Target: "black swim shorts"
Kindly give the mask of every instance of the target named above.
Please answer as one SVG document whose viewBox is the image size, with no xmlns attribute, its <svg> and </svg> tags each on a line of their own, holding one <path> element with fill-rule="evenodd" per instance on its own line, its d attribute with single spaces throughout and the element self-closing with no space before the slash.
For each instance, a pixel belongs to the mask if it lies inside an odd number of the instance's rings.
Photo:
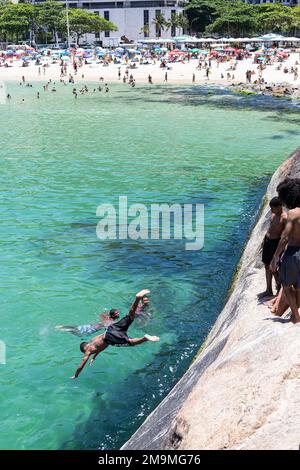
<svg viewBox="0 0 300 470">
<path fill-rule="evenodd" d="M 278 246 L 280 239 L 271 239 L 266 236 L 264 240 L 263 246 L 262 257 L 262 262 L 266 265 L 270 265 L 270 264 Z"/>
<path fill-rule="evenodd" d="M 293 286 L 297 289 L 300 289 L 300 246 L 288 246 L 282 258 L 280 269 L 280 281 L 283 286 Z"/>
<path fill-rule="evenodd" d="M 105 334 L 104 338 L 104 342 L 112 346 L 130 346 L 129 338 L 127 334 L 127 330 L 133 321 L 128 314 L 127 316 L 123 317 L 120 321 L 113 324 L 109 326 Z"/>
</svg>

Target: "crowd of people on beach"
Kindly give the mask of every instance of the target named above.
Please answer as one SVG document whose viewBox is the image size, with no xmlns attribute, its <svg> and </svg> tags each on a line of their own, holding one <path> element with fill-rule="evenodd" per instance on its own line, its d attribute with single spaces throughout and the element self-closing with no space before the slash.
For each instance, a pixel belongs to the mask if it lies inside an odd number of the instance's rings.
<svg viewBox="0 0 300 470">
<path fill-rule="evenodd" d="M 215 48 L 203 49 L 165 49 L 142 49 L 129 52 L 124 49 L 122 53 L 117 51 L 122 48 L 108 50 L 100 57 L 97 50 L 87 52 L 82 49 L 80 53 L 75 49 L 63 51 L 59 54 L 49 50 L 42 55 L 27 57 L 15 57 L 5 56 L 4 51 L 0 55 L 0 65 L 9 72 L 9 68 L 25 67 L 28 80 L 37 78 L 41 80 L 50 78 L 65 84 L 69 83 L 74 84 L 85 78 L 89 81 L 95 81 L 99 75 L 104 74 L 106 82 L 120 81 L 134 88 L 137 83 L 175 83 L 184 79 L 193 84 L 211 82 L 236 86 L 243 85 L 249 88 L 257 86 L 259 91 L 263 91 L 271 85 L 284 83 L 288 83 L 296 88 L 299 74 L 298 70 L 300 55 L 297 49 L 283 49 L 274 44 L 251 51 L 245 47 L 240 49 L 223 45 Z M 282 92 L 290 95 L 290 90 L 286 87 L 285 90 L 277 90 L 278 95 Z M 4 80 L 6 75 L 3 70 Z"/>
<path fill-rule="evenodd" d="M 294 323 L 300 323 L 300 317 L 299 311 L 300 303 L 300 179 L 296 178 L 288 178 L 279 184 L 277 188 L 278 196 L 271 199 L 270 203 L 271 215 L 269 227 L 263 241 L 262 254 L 262 260 L 265 266 L 266 284 L 266 289 L 263 293 L 259 294 L 259 299 L 270 299 L 267 304 L 273 314 L 281 317 L 287 310 L 291 309 L 291 321 Z M 273 280 L 275 281 L 276 287 L 276 294 L 273 296 Z"/>
</svg>

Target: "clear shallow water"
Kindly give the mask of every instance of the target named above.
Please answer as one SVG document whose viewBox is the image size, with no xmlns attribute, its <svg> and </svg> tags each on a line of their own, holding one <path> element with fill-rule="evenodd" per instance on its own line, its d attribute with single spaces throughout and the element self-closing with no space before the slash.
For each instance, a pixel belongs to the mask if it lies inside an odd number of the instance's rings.
<svg viewBox="0 0 300 470">
<path fill-rule="evenodd" d="M 1 321 L 0 338 L 7 344 L 7 365 L 0 365 L 0 410 L 1 424 L 0 449 L 59 449 L 119 448 L 183 374 L 221 309 L 237 262 L 270 176 L 283 159 L 300 144 L 298 115 L 288 110 L 288 103 L 265 100 L 268 110 L 263 110 L 262 102 L 252 97 L 242 97 L 220 90 L 208 95 L 205 89 L 112 86 L 109 94 L 93 94 L 73 99 L 70 87 L 57 87 L 57 93 L 42 93 L 39 103 L 34 97 L 40 85 L 30 89 L 7 83 L 13 101 L 0 107 L 1 146 L 0 151 L 1 178 L 0 273 Z M 103 202 L 117 203 L 119 195 L 127 195 L 129 203 L 180 202 L 199 202 L 205 204 L 205 248 L 199 252 L 185 252 L 181 242 L 152 241 L 100 242 L 96 237 L 96 207 Z M 147 332 L 161 336 L 161 343 L 143 345 L 134 349 L 110 348 L 75 381 L 69 380 L 80 360 L 79 338 L 54 330 L 57 324 L 85 324 L 95 320 L 102 310 L 116 307 L 126 314 L 136 291 L 146 286 L 152 293 L 152 317 L 147 325 L 137 321 L 129 332 L 137 336 Z"/>
</svg>

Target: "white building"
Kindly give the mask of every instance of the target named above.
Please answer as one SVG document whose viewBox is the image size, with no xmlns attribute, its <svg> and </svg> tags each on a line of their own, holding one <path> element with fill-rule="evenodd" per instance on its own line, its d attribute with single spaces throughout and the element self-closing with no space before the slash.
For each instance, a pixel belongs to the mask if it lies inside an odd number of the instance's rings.
<svg viewBox="0 0 300 470">
<path fill-rule="evenodd" d="M 114 32 L 102 32 L 95 35 L 87 35 L 82 39 L 88 42 L 92 42 L 96 41 L 103 46 L 114 46 L 118 45 L 122 37 L 126 38 L 130 41 L 134 41 L 145 39 L 151 39 L 160 38 L 165 39 L 174 37 L 183 33 L 181 28 L 158 29 L 153 23 L 156 17 L 160 12 L 168 22 L 172 15 L 183 12 L 183 6 L 186 0 L 123 0 L 119 1 L 91 0 L 87 2 L 67 0 L 58 0 L 64 4 L 68 1 L 69 8 L 82 8 L 88 11 L 96 13 L 115 24 L 119 29 Z M 35 0 L 36 4 L 44 0 Z"/>
<path fill-rule="evenodd" d="M 110 2 L 98 0 L 96 1 L 92 0 L 88 2 L 77 3 L 77 6 L 99 14 L 106 19 L 116 24 L 118 28 L 118 32 L 104 32 L 96 35 L 96 39 L 102 41 L 103 46 L 115 45 L 115 40 L 124 37 L 130 41 L 134 41 L 151 38 L 171 38 L 182 33 L 178 28 L 160 29 L 156 27 L 153 23 L 157 15 L 162 14 L 168 22 L 173 14 L 177 14 L 183 11 L 183 6 L 184 2 L 181 0 L 130 0 Z"/>
</svg>

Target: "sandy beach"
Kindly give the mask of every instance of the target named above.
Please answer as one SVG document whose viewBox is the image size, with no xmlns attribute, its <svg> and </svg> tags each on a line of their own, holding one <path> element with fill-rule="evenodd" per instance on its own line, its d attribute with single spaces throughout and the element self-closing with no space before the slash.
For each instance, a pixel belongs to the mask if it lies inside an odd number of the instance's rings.
<svg viewBox="0 0 300 470">
<path fill-rule="evenodd" d="M 235 71 L 230 69 L 231 63 L 230 61 L 217 64 L 215 60 L 212 61 L 211 72 L 207 80 L 205 69 L 200 70 L 197 68 L 198 64 L 198 59 L 191 59 L 188 63 L 187 61 L 168 64 L 168 69 L 160 68 L 160 63 L 143 65 L 136 63 L 136 68 L 129 69 L 129 74 L 132 74 L 137 84 L 147 83 L 149 74 L 151 75 L 153 84 L 161 84 L 166 83 L 165 76 L 167 71 L 167 84 L 213 84 L 228 86 L 233 84 L 246 83 L 246 71 L 249 70 L 253 71 L 252 78 L 252 82 L 259 78 L 258 64 L 255 64 L 253 58 L 237 61 L 237 66 Z M 27 67 L 21 67 L 22 61 L 16 61 L 8 68 L 0 67 L 0 80 L 4 81 L 21 80 L 23 75 L 27 82 L 39 80 L 44 82 L 50 79 L 55 82 L 60 80 L 60 67 L 59 62 L 53 63 L 49 62 L 49 67 L 45 67 L 36 66 L 32 60 Z M 126 64 L 112 64 L 105 66 L 100 63 L 90 63 L 78 68 L 78 72 L 75 76 L 73 68 L 70 64 L 66 73 L 74 75 L 75 82 L 99 82 L 99 78 L 103 76 L 104 82 L 110 83 L 122 81 L 126 68 Z M 267 84 L 272 84 L 287 83 L 296 88 L 300 86 L 300 76 L 295 81 L 293 73 L 284 73 L 284 67 L 290 68 L 296 65 L 299 60 L 299 53 L 291 53 L 289 57 L 284 61 L 281 70 L 277 70 L 278 62 L 271 65 L 267 65 L 265 70 L 262 71 L 262 76 Z M 121 71 L 121 79 L 119 80 L 118 75 L 119 67 Z M 193 82 L 193 74 L 195 74 L 195 81 Z M 230 78 L 226 76 L 230 72 Z"/>
</svg>

